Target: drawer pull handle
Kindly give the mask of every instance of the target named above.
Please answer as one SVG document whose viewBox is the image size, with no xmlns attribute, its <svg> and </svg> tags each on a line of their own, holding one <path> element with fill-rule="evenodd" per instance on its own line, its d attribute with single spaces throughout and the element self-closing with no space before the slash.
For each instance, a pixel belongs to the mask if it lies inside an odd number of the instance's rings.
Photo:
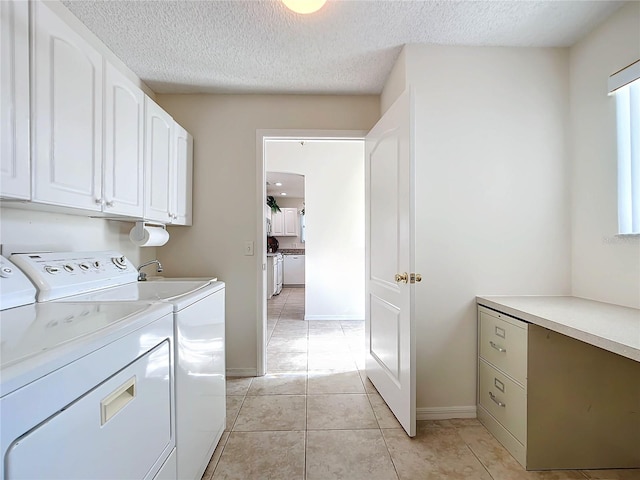
<svg viewBox="0 0 640 480">
<path fill-rule="evenodd" d="M 492 347 L 500 352 L 506 353 L 506 349 L 496 344 L 492 341 L 489 342 L 491 346 Z"/>
<path fill-rule="evenodd" d="M 498 400 L 497 399 L 494 394 L 490 391 L 489 390 L 489 395 L 492 401 L 498 405 L 500 407 L 506 407 L 506 404 Z"/>
<path fill-rule="evenodd" d="M 107 422 L 117 413 L 121 410 L 131 401 L 136 397 L 136 378 L 132 377 L 102 400 L 100 405 L 101 409 L 101 425 L 103 425 Z"/>
</svg>

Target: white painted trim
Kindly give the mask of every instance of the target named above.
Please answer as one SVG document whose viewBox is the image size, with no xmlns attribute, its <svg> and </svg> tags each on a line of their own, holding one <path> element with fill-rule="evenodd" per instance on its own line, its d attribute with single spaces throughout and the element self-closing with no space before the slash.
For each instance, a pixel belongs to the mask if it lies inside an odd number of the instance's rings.
<svg viewBox="0 0 640 480">
<path fill-rule="evenodd" d="M 473 406 L 438 407 L 416 408 L 416 420 L 442 420 L 460 418 L 477 418 L 477 408 L 474 404 Z"/>
<path fill-rule="evenodd" d="M 360 315 L 305 315 L 304 320 L 307 321 L 321 321 L 319 320 L 326 321 L 364 321 L 364 318 Z"/>
<path fill-rule="evenodd" d="M 257 214 L 256 233 L 256 255 L 257 271 L 263 273 L 257 276 L 257 296 L 256 302 L 257 308 L 257 361 L 256 370 L 253 375 L 262 376 L 266 374 L 266 351 L 267 319 L 266 296 L 267 281 L 266 276 L 266 224 L 264 218 L 264 198 L 266 198 L 266 178 L 264 152 L 264 145 L 265 139 L 273 138 L 280 139 L 298 139 L 309 140 L 313 139 L 332 140 L 363 140 L 368 132 L 361 130 L 312 130 L 290 129 L 256 129 L 256 210 Z"/>
<path fill-rule="evenodd" d="M 226 371 L 226 377 L 254 377 L 258 376 L 256 369 L 252 368 L 227 368 Z"/>
</svg>

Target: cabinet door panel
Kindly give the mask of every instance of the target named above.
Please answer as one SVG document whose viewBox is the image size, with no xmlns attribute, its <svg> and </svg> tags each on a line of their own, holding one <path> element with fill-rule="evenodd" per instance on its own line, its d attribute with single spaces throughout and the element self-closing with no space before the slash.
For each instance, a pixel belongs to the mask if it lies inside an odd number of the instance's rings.
<svg viewBox="0 0 640 480">
<path fill-rule="evenodd" d="M 284 216 L 283 212 L 272 212 L 271 227 L 271 236 L 284 236 Z"/>
<path fill-rule="evenodd" d="M 172 203 L 172 223 L 179 225 L 192 225 L 192 190 L 193 138 L 185 129 L 176 124 L 175 126 L 176 134 L 175 136 L 176 148 L 175 158 L 173 164 L 174 170 L 171 176 L 175 186 L 173 190 L 174 197 Z"/>
<path fill-rule="evenodd" d="M 34 200 L 47 203 L 93 210 L 102 210 L 101 190 L 102 176 L 102 56 L 41 2 L 33 2 L 33 37 L 34 121 L 33 141 L 34 145 Z"/>
<path fill-rule="evenodd" d="M 298 214 L 296 208 L 287 208 L 283 209 L 284 213 L 284 236 L 298 236 Z"/>
<path fill-rule="evenodd" d="M 145 219 L 166 223 L 171 223 L 170 202 L 171 196 L 170 168 L 172 157 L 173 119 L 161 108 L 150 99 L 145 96 L 145 118 L 146 122 L 145 145 Z"/>
<path fill-rule="evenodd" d="M 4 1 L 0 3 L 0 56 L 3 60 L 0 64 L 0 133 L 0 196 L 7 198 L 30 199 L 31 192 L 30 183 L 29 106 L 29 71 L 28 2 Z"/>
<path fill-rule="evenodd" d="M 105 69 L 105 152 L 104 165 L 105 211 L 142 218 L 144 207 L 144 172 L 143 168 L 144 126 L 144 93 L 110 64 L 106 64 Z"/>
</svg>

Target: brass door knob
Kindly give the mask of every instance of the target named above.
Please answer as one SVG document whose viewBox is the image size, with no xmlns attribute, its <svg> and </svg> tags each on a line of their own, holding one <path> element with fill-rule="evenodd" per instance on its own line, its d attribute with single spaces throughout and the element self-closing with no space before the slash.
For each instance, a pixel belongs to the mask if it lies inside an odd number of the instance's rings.
<svg viewBox="0 0 640 480">
<path fill-rule="evenodd" d="M 422 277 L 421 274 L 411 273 L 410 278 L 411 283 L 418 283 L 422 281 Z"/>
<path fill-rule="evenodd" d="M 409 279 L 409 276 L 407 272 L 403 272 L 405 273 L 395 275 L 395 282 L 398 283 L 408 283 Z"/>
</svg>

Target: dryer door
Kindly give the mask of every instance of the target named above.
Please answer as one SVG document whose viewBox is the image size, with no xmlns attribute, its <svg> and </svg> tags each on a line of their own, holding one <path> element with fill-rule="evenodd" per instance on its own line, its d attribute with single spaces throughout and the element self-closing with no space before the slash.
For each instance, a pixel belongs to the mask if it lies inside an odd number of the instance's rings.
<svg viewBox="0 0 640 480">
<path fill-rule="evenodd" d="M 170 345 L 167 340 L 156 347 L 21 437 L 15 440 L 8 450 L 6 458 L 6 480 L 43 478 L 52 479 L 144 479 L 152 474 L 151 470 L 172 441 L 171 430 L 171 396 Z"/>
</svg>

